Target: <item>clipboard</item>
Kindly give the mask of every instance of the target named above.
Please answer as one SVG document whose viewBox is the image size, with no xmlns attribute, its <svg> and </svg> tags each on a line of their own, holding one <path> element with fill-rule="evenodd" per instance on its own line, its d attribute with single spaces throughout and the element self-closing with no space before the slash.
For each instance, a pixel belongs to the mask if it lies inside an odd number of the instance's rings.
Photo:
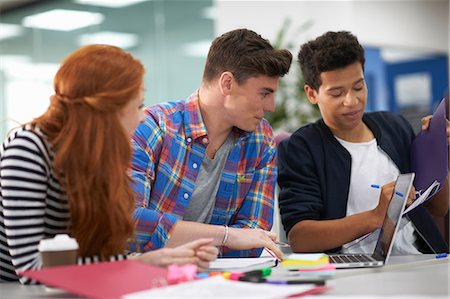
<svg viewBox="0 0 450 299">
<path fill-rule="evenodd" d="M 443 186 L 448 173 L 449 151 L 449 146 L 446 133 L 446 106 L 450 100 L 446 96 L 440 103 L 434 113 L 429 125 L 428 130 L 420 132 L 413 141 L 411 148 L 411 171 L 415 173 L 414 187 L 420 194 L 424 193 L 436 181 L 437 185 L 434 189 L 422 202 L 426 201 L 439 191 Z"/>
</svg>

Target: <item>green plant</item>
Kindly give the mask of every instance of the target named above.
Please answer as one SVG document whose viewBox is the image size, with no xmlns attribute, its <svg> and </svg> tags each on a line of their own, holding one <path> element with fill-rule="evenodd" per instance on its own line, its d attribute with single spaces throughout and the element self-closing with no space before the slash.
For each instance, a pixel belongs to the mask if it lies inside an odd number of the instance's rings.
<svg viewBox="0 0 450 299">
<path fill-rule="evenodd" d="M 275 102 L 275 111 L 266 117 L 269 122 L 276 131 L 281 131 L 292 132 L 301 126 L 316 120 L 320 117 L 320 113 L 316 105 L 312 105 L 308 100 L 304 91 L 304 82 L 298 62 L 295 58 L 290 70 L 289 74 L 284 77 L 280 80 Z M 311 26 L 312 22 L 308 21 L 304 23 L 295 30 L 291 38 L 286 38 L 291 25 L 291 19 L 286 19 L 278 33 L 273 44 L 274 48 L 282 48 L 289 49 L 295 57 L 299 49 L 295 41 L 299 35 Z"/>
</svg>

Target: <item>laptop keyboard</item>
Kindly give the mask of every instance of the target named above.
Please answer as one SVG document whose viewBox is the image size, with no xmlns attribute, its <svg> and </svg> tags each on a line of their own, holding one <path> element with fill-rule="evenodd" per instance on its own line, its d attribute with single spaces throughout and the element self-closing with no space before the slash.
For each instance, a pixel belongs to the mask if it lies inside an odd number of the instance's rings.
<svg viewBox="0 0 450 299">
<path fill-rule="evenodd" d="M 357 263 L 372 262 L 375 260 L 374 259 L 366 255 L 362 254 L 352 254 L 350 255 L 330 255 L 329 257 L 331 261 L 331 263 L 339 264 L 340 263 Z"/>
</svg>

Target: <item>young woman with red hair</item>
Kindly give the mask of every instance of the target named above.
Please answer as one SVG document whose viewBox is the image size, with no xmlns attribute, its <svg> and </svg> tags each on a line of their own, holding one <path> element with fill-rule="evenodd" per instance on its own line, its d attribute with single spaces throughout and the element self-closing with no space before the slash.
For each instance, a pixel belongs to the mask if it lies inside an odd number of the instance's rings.
<svg viewBox="0 0 450 299">
<path fill-rule="evenodd" d="M 130 138 L 135 128 L 143 120 L 144 66 L 130 54 L 114 46 L 93 45 L 80 48 L 67 57 L 54 78 L 54 94 L 48 109 L 42 116 L 13 131 L 4 142 L 0 152 L 0 281 L 10 281 L 19 280 L 18 272 L 41 268 L 41 260 L 37 248 L 40 240 L 62 233 L 68 233 L 79 242 L 79 263 L 124 259 L 127 240 L 133 236 L 135 222 L 132 217 L 134 206 L 134 195 L 130 185 L 131 180 L 127 172 L 131 157 Z M 204 269 L 217 255 L 217 249 L 211 245 L 212 239 L 201 239 L 175 248 L 167 248 L 129 257 L 148 263 L 160 266 L 171 264 L 195 263 Z"/>
</svg>

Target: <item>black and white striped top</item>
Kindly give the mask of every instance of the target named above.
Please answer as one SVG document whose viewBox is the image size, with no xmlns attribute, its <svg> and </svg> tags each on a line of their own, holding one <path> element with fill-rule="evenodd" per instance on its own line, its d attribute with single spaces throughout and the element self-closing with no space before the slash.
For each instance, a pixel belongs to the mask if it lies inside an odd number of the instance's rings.
<svg viewBox="0 0 450 299">
<path fill-rule="evenodd" d="M 61 233 L 68 233 L 67 229 L 70 221 L 69 207 L 66 194 L 55 176 L 52 165 L 54 156 L 51 144 L 45 139 L 45 135 L 36 127 L 32 128 L 28 125 L 12 132 L 2 145 L 0 153 L 0 282 L 19 280 L 23 283 L 28 283 L 28 279 L 20 278 L 17 273 L 25 270 L 41 268 L 41 259 L 37 248 L 41 239 L 49 238 Z M 91 258 L 79 258 L 79 263 L 88 263 L 98 261 L 97 257 Z M 125 259 L 123 255 L 111 257 L 111 260 Z"/>
</svg>

